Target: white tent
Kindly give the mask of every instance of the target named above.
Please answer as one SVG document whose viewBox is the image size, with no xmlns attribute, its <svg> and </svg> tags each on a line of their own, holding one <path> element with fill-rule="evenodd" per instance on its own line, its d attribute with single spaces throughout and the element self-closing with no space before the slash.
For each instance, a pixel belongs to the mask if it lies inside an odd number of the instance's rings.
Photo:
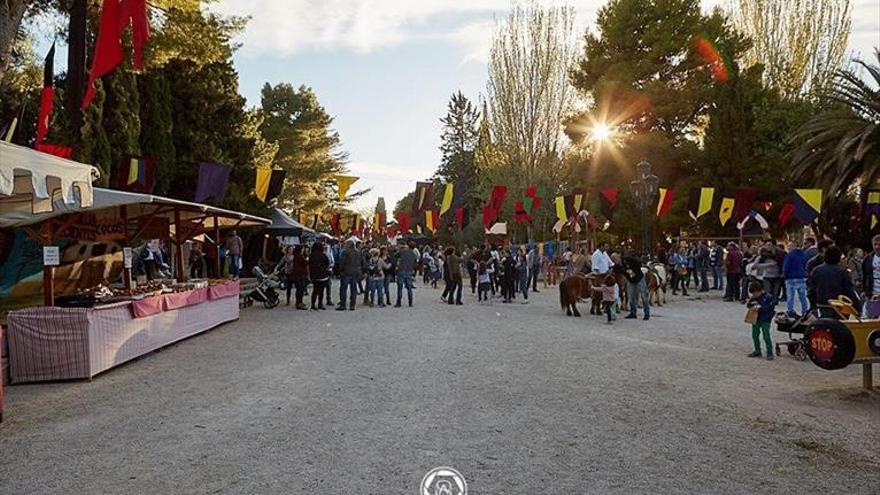
<svg viewBox="0 0 880 495">
<path fill-rule="evenodd" d="M 33 215 L 51 212 L 57 203 L 56 198 L 60 198 L 60 202 L 66 205 L 88 208 L 92 206 L 93 198 L 92 181 L 100 176 L 97 168 L 6 142 L 0 140 L 0 215 L 11 211 L 24 212 Z"/>
</svg>

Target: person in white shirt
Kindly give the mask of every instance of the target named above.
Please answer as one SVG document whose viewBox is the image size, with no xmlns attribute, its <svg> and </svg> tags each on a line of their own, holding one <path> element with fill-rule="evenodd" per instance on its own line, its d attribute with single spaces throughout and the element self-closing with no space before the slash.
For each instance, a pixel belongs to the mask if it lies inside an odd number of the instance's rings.
<svg viewBox="0 0 880 495">
<path fill-rule="evenodd" d="M 591 256 L 591 268 L 593 273 L 601 274 L 605 274 L 609 272 L 614 264 L 607 252 L 607 245 L 602 243 Z"/>
</svg>

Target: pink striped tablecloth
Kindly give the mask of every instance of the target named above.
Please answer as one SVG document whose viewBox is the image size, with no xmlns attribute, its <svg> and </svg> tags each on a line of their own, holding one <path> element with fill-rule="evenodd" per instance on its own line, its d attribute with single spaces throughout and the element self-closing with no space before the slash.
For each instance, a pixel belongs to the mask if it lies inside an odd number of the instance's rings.
<svg viewBox="0 0 880 495">
<path fill-rule="evenodd" d="M 229 297 L 213 300 L 207 299 L 207 290 L 201 295 L 191 296 L 197 299 L 205 297 L 204 302 L 139 318 L 132 317 L 131 302 L 123 302 L 95 308 L 73 308 L 39 307 L 13 311 L 8 314 L 11 375 L 11 383 L 19 383 L 89 378 L 120 364 L 239 317 L 238 299 Z"/>
</svg>

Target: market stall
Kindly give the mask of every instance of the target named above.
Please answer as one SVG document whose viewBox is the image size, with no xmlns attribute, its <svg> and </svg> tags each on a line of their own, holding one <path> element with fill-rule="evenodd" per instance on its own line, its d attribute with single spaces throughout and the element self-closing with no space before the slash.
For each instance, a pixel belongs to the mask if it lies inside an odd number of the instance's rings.
<svg viewBox="0 0 880 495">
<path fill-rule="evenodd" d="M 92 181 L 99 177 L 98 170 L 94 167 L 40 152 L 0 140 L 0 216 L 13 212 L 24 217 L 38 214 L 51 213 L 57 203 L 85 208 L 91 207 L 93 195 Z M 5 364 L 0 357 L 0 421 L 2 421 L 4 408 L 4 392 L 3 388 Z M 0 326 L 0 349 L 4 348 L 3 340 L 6 336 L 3 328 Z M 5 253 L 0 253 L 4 258 L 9 256 Z"/>
<path fill-rule="evenodd" d="M 43 306 L 13 310 L 7 314 L 12 382 L 17 383 L 92 377 L 96 374 L 169 344 L 239 318 L 238 282 L 216 279 L 187 281 L 182 244 L 195 236 L 201 236 L 214 244 L 216 255 L 214 259 L 219 273 L 220 229 L 268 225 L 270 220 L 207 205 L 187 202 L 153 195 L 94 188 L 91 208 L 56 200 L 52 211 L 36 214 L 28 213 L 20 203 L 17 208 L 10 204 L 0 216 L 0 226 L 17 228 L 44 247 L 58 248 L 58 241 L 73 242 L 64 253 L 42 260 L 53 268 L 41 278 L 45 302 Z M 176 278 L 137 283 L 132 277 L 133 257 L 132 242 L 157 238 L 168 239 L 172 244 Z M 87 251 L 97 242 L 103 242 L 97 266 L 90 266 L 91 261 L 68 257 L 66 251 L 74 250 L 74 255 Z M 56 302 L 56 282 L 66 296 Z M 33 283 L 25 280 L 23 290 L 34 290 Z M 55 266 L 62 277 L 54 277 Z"/>
<path fill-rule="evenodd" d="M 11 372 L 12 383 L 20 383 L 91 378 L 104 371 L 178 341 L 206 331 L 220 324 L 239 319 L 238 281 L 219 281 L 211 285 L 198 285 L 191 289 L 152 295 L 133 300 L 104 304 L 85 308 L 33 307 L 9 313 Z"/>
</svg>

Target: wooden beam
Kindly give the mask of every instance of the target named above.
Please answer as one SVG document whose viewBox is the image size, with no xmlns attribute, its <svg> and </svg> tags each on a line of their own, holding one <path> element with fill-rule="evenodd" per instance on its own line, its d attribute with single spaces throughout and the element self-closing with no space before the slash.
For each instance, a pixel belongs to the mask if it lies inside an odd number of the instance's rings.
<svg viewBox="0 0 880 495">
<path fill-rule="evenodd" d="M 43 286 L 44 306 L 54 306 L 54 278 L 55 266 L 44 266 L 43 271 Z M 44 222 L 44 226 L 43 226 L 46 243 L 44 246 L 52 246 L 53 238 L 52 221 Z"/>
</svg>

